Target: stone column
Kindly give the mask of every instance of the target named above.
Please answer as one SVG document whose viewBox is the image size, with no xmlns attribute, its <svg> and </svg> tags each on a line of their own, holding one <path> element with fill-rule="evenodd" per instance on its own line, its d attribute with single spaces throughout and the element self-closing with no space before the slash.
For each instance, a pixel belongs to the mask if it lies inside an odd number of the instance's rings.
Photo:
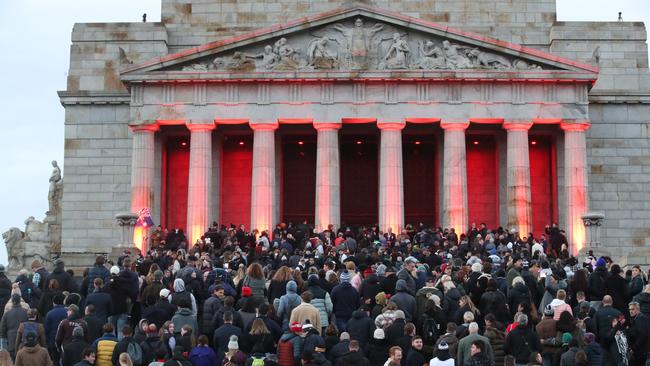
<svg viewBox="0 0 650 366">
<path fill-rule="evenodd" d="M 338 131 L 341 127 L 341 123 L 313 123 L 314 127 L 317 131 L 317 150 L 316 173 L 315 227 L 319 232 L 327 229 L 330 224 L 336 228 L 340 228 L 340 169 L 339 148 Z"/>
<path fill-rule="evenodd" d="M 278 127 L 278 123 L 250 123 L 250 126 L 254 131 L 252 173 L 251 212 L 251 230 L 257 229 L 261 232 L 266 230 L 270 233 L 272 229 L 279 219 L 275 214 L 274 206 L 278 204 L 275 198 L 274 189 L 276 184 L 275 157 L 275 131 Z"/>
<path fill-rule="evenodd" d="M 532 217 L 529 152 L 528 139 L 528 131 L 533 124 L 529 122 L 505 122 L 502 127 L 507 130 L 507 218 L 508 216 L 507 225 L 508 229 L 517 229 L 521 237 L 528 236 L 528 233 L 532 231 Z"/>
<path fill-rule="evenodd" d="M 212 131 L 215 127 L 214 123 L 208 124 L 188 124 L 186 125 L 191 134 L 190 141 L 190 157 L 189 168 L 188 191 L 187 218 L 187 230 L 189 248 L 203 235 L 209 226 L 210 222 L 210 193 L 212 173 Z"/>
<path fill-rule="evenodd" d="M 390 227 L 394 233 L 399 233 L 404 226 L 404 196 L 402 146 L 402 135 L 401 130 L 405 127 L 405 123 L 378 123 L 377 126 L 381 131 L 380 150 L 379 193 L 379 228 L 385 233 Z"/>
<path fill-rule="evenodd" d="M 575 255 L 585 246 L 585 228 L 581 217 L 588 211 L 588 177 L 586 155 L 586 140 L 585 131 L 589 128 L 589 124 L 584 122 L 576 123 L 566 123 L 564 122 L 559 125 L 565 134 L 564 139 L 565 176 L 564 178 L 566 199 L 564 204 L 566 212 L 566 231 L 571 253 Z"/>
<path fill-rule="evenodd" d="M 121 230 L 120 241 L 118 245 L 112 247 L 110 257 L 116 261 L 126 250 L 131 251 L 140 250 L 134 242 L 134 236 L 135 226 L 138 219 L 139 215 L 135 213 L 130 213 L 119 213 L 114 217 Z"/>
<path fill-rule="evenodd" d="M 131 178 L 131 211 L 137 214 L 144 208 L 151 210 L 154 198 L 154 190 L 153 186 L 155 170 L 155 133 L 160 129 L 156 123 L 151 125 L 144 125 L 130 126 L 133 134 L 132 140 L 133 144 L 132 149 Z M 146 244 L 143 239 L 147 236 L 149 228 L 142 227 L 138 227 L 132 239 L 140 250 L 146 251 Z"/>
<path fill-rule="evenodd" d="M 465 129 L 469 126 L 469 122 L 441 122 L 441 127 L 444 131 L 443 162 L 444 166 L 443 187 L 442 223 L 444 228 L 454 228 L 458 236 L 468 228 L 467 195 L 466 149 Z"/>
<path fill-rule="evenodd" d="M 586 245 L 585 249 L 598 249 L 600 246 L 600 227 L 602 226 L 605 216 L 603 213 L 597 212 L 588 212 L 581 216 L 583 222 L 586 229 Z"/>
</svg>

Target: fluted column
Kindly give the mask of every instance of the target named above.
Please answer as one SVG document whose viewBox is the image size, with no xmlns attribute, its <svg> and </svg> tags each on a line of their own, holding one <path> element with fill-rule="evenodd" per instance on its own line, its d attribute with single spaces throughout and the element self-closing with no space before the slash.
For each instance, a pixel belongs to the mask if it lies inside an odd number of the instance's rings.
<svg viewBox="0 0 650 366">
<path fill-rule="evenodd" d="M 507 224 L 509 229 L 513 228 L 517 229 L 521 237 L 528 236 L 528 233 L 532 231 L 532 215 L 530 177 L 529 146 L 528 145 L 528 131 L 533 124 L 529 122 L 505 122 L 502 127 L 507 130 L 507 215 L 508 219 Z"/>
<path fill-rule="evenodd" d="M 317 150 L 316 173 L 315 224 L 316 230 L 321 231 L 327 229 L 330 224 L 336 228 L 340 228 L 340 170 L 339 147 L 338 131 L 341 127 L 341 123 L 314 123 L 314 127 L 317 131 Z"/>
<path fill-rule="evenodd" d="M 160 130 L 157 124 L 147 125 L 130 126 L 133 134 L 132 139 L 131 188 L 131 211 L 137 214 L 143 209 L 151 210 L 152 204 L 154 198 L 153 185 L 155 169 L 155 146 L 154 142 L 155 138 L 155 133 Z M 145 252 L 146 249 L 143 240 L 147 235 L 148 228 L 138 227 L 133 237 L 136 246 Z"/>
<path fill-rule="evenodd" d="M 379 226 L 381 230 L 385 232 L 390 228 L 395 232 L 399 232 L 404 226 L 404 197 L 402 145 L 402 135 L 401 131 L 404 127 L 406 123 L 378 123 L 377 126 L 381 130 L 380 153 L 379 190 Z"/>
<path fill-rule="evenodd" d="M 251 213 L 251 229 L 256 229 L 260 231 L 270 231 L 280 218 L 274 217 L 274 206 L 280 203 L 275 201 L 274 188 L 276 184 L 275 159 L 275 131 L 278 127 L 278 123 L 251 123 L 250 126 L 254 131 L 252 172 Z"/>
<path fill-rule="evenodd" d="M 187 230 L 190 247 L 203 235 L 209 226 L 210 220 L 210 192 L 212 173 L 212 131 L 216 126 L 213 124 L 186 124 L 191 133 L 190 142 L 190 154 L 188 188 L 187 225 Z"/>
<path fill-rule="evenodd" d="M 570 246 L 571 253 L 575 255 L 585 246 L 585 228 L 583 222 L 582 217 L 588 210 L 588 177 L 586 155 L 586 139 L 585 132 L 590 126 L 587 122 L 580 123 L 561 123 L 560 127 L 564 130 L 564 143 L 565 175 L 564 179 L 566 199 L 565 198 L 566 227 L 567 239 Z"/>
<path fill-rule="evenodd" d="M 467 195 L 466 149 L 466 143 L 465 130 L 469 126 L 469 122 L 442 122 L 441 126 L 444 130 L 443 162 L 444 160 L 443 193 L 442 224 L 446 228 L 454 228 L 459 235 L 468 228 Z"/>
</svg>

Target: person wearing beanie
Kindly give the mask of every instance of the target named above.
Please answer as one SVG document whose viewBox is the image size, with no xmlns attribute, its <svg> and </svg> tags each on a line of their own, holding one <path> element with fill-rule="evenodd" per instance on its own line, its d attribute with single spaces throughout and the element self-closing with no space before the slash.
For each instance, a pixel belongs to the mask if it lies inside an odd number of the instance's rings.
<svg viewBox="0 0 650 366">
<path fill-rule="evenodd" d="M 336 365 L 339 358 L 340 358 L 349 352 L 350 336 L 349 332 L 342 332 L 339 337 L 339 342 L 332 347 L 328 352 L 328 360 L 334 365 Z"/>
<path fill-rule="evenodd" d="M 603 364 L 604 360 L 604 354 L 601 346 L 596 340 L 595 334 L 589 332 L 584 334 L 584 345 L 583 349 L 587 356 L 588 364 L 590 366 L 598 366 Z"/>
<path fill-rule="evenodd" d="M 232 349 L 236 351 L 239 349 L 238 340 L 242 335 L 243 333 L 241 328 L 233 324 L 234 317 L 233 316 L 233 311 L 225 311 L 222 316 L 222 325 L 220 326 L 214 331 L 212 344 L 217 353 L 217 365 L 221 365 L 226 354 Z M 235 346 L 232 348 L 229 346 Z"/>
<path fill-rule="evenodd" d="M 591 301 L 591 306 L 597 310 L 600 308 L 601 302 L 603 298 L 606 294 L 606 280 L 609 274 L 607 270 L 605 258 L 600 257 L 597 262 L 596 267 L 593 272 L 589 276 L 588 280 L 588 284 L 587 301 Z"/>
<path fill-rule="evenodd" d="M 380 277 L 373 272 L 370 267 L 367 267 L 365 277 L 361 284 L 359 288 L 359 292 L 361 297 L 362 302 L 371 308 L 375 306 L 375 298 L 378 293 L 382 291 L 382 287 L 380 281 Z"/>
<path fill-rule="evenodd" d="M 79 362 L 83 359 L 83 353 L 84 349 L 90 347 L 90 344 L 86 341 L 84 331 L 82 327 L 74 327 L 72 335 L 72 339 L 63 349 L 63 353 L 61 362 L 61 366 L 73 366 Z"/>
<path fill-rule="evenodd" d="M 21 296 L 18 294 L 13 294 L 10 301 L 11 307 L 9 311 L 5 311 L 0 321 L 0 337 L 7 339 L 7 349 L 13 358 L 15 358 L 16 352 L 16 336 L 21 323 L 27 321 L 28 319 L 27 311 L 21 306 Z"/>
<path fill-rule="evenodd" d="M 391 297 L 390 301 L 396 304 L 398 308 L 404 312 L 406 321 L 409 322 L 413 320 L 415 316 L 416 312 L 416 302 L 414 297 L 409 291 L 406 280 L 399 279 L 396 284 L 396 293 Z"/>
<path fill-rule="evenodd" d="M 388 349 L 391 347 L 386 338 L 385 332 L 382 328 L 378 328 L 373 331 L 373 337 L 369 340 L 367 348 L 367 356 L 369 360 L 371 365 L 379 365 L 383 364 L 386 360 L 388 356 Z"/>
<path fill-rule="evenodd" d="M 223 359 L 224 361 L 227 360 L 237 365 L 244 365 L 247 358 L 246 354 L 239 349 L 239 342 L 240 336 L 232 334 L 229 338 L 227 345 L 227 352 L 224 354 Z"/>
<path fill-rule="evenodd" d="M 449 350 L 449 345 L 443 341 L 438 344 L 437 348 L 434 352 L 435 357 L 431 359 L 429 365 L 432 366 L 454 366 L 454 359 L 450 357 Z"/>
<path fill-rule="evenodd" d="M 289 329 L 290 319 L 292 315 L 292 311 L 302 303 L 302 299 L 297 293 L 298 288 L 296 282 L 291 280 L 286 283 L 286 293 L 280 297 L 278 308 L 276 313 L 278 317 L 282 322 L 282 330 L 285 331 Z"/>
<path fill-rule="evenodd" d="M 79 308 L 77 305 L 72 304 L 67 307 L 67 318 L 62 321 L 59 326 L 57 332 L 55 339 L 55 343 L 58 349 L 63 349 L 66 345 L 72 341 L 73 336 L 73 332 L 76 327 L 82 327 L 84 335 L 87 341 L 88 329 L 87 323 L 81 318 Z"/>
<path fill-rule="evenodd" d="M 47 350 L 39 345 L 37 339 L 37 334 L 30 330 L 25 337 L 25 346 L 16 354 L 15 361 L 15 365 L 20 366 L 36 365 L 41 366 L 52 366 L 53 363 Z"/>
<path fill-rule="evenodd" d="M 296 362 L 295 360 L 300 359 L 302 352 L 302 324 L 295 322 L 290 324 L 289 330 L 283 333 L 278 343 L 278 361 L 280 366 L 295 366 Z"/>
<path fill-rule="evenodd" d="M 555 364 L 564 365 L 573 365 L 574 363 L 576 353 L 581 350 L 578 347 L 578 340 L 573 338 L 572 334 L 568 332 L 562 333 L 562 345 L 559 351 L 555 355 Z"/>
<path fill-rule="evenodd" d="M 374 300 L 375 304 L 371 312 L 371 318 L 376 319 L 378 315 L 380 315 L 387 304 L 387 300 L 386 293 L 382 291 L 376 294 Z"/>
<path fill-rule="evenodd" d="M 335 315 L 337 328 L 342 332 L 347 330 L 347 323 L 352 316 L 352 313 L 360 307 L 361 303 L 359 293 L 349 282 L 350 276 L 347 270 L 345 270 L 341 273 L 340 278 L 341 282 L 332 289 L 331 298 L 333 305 L 333 311 Z"/>
<path fill-rule="evenodd" d="M 542 357 L 549 362 L 551 362 L 554 354 L 558 351 L 559 346 L 555 341 L 546 341 L 555 338 L 557 331 L 557 320 L 553 318 L 555 312 L 549 303 L 543 311 L 543 319 L 537 324 L 535 329 L 543 345 Z"/>
</svg>

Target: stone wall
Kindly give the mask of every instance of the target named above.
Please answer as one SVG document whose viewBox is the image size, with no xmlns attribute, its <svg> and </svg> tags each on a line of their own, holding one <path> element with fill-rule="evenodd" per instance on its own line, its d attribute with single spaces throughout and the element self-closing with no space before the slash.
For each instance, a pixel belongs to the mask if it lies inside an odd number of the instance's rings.
<svg viewBox="0 0 650 366">
<path fill-rule="evenodd" d="M 549 42 L 549 30 L 556 18 L 555 0 L 519 0 L 515 1 L 499 0 L 399 0 L 395 1 L 379 0 L 345 1 L 319 0 L 192 0 L 162 0 L 162 21 L 168 29 L 170 48 L 176 50 L 205 43 L 280 24 L 303 17 L 318 14 L 345 6 L 359 3 L 400 13 L 432 22 L 482 34 L 519 44 L 537 45 L 545 49 Z"/>
</svg>

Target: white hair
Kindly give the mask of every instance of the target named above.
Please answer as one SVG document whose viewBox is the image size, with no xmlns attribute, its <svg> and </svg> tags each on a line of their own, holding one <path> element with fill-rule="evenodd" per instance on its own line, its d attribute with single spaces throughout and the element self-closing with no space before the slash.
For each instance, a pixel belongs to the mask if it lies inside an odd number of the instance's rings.
<svg viewBox="0 0 650 366">
<path fill-rule="evenodd" d="M 471 322 L 468 327 L 468 329 L 470 333 L 474 333 L 478 332 L 479 328 L 478 324 L 475 322 Z"/>
<path fill-rule="evenodd" d="M 512 282 L 512 284 L 513 286 L 519 283 L 526 285 L 524 279 L 520 276 L 515 276 Z"/>
</svg>

